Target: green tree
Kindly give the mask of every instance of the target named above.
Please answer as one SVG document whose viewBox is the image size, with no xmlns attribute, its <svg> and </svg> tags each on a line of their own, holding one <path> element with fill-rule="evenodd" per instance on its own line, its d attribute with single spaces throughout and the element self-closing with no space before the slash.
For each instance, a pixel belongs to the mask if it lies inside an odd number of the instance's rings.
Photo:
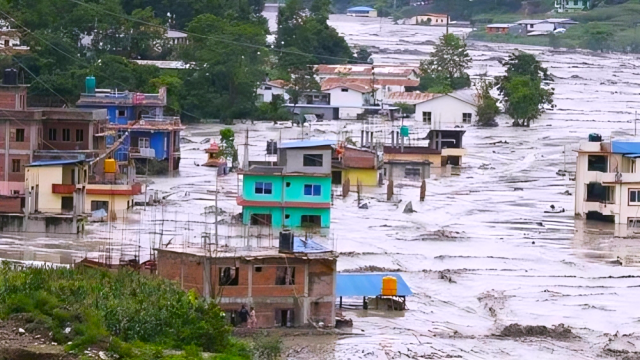
<svg viewBox="0 0 640 360">
<path fill-rule="evenodd" d="M 504 105 L 505 111 L 514 120 L 513 126 L 530 126 L 531 121 L 537 119 L 542 113 L 546 106 L 553 106 L 553 98 L 554 92 L 553 88 L 547 88 L 543 87 L 543 82 L 552 81 L 552 77 L 547 70 L 532 54 L 521 52 L 510 55 L 508 59 L 502 63 L 506 70 L 506 75 L 496 77 L 496 82 Z"/>
<path fill-rule="evenodd" d="M 478 125 L 483 126 L 497 126 L 495 119 L 499 114 L 500 110 L 497 104 L 498 100 L 491 95 L 490 91 L 496 84 L 492 81 L 487 81 L 486 79 L 482 79 L 475 84 L 476 89 L 477 107 L 476 112 Z"/>
<path fill-rule="evenodd" d="M 393 106 L 398 107 L 401 111 L 402 114 L 414 114 L 415 112 L 415 105 L 412 105 L 405 102 L 397 102 L 393 104 Z"/>
<path fill-rule="evenodd" d="M 220 131 L 220 140 L 221 144 L 220 151 L 222 156 L 227 159 L 231 159 L 233 167 L 237 167 L 239 163 L 238 162 L 238 153 L 237 149 L 235 145 L 235 135 L 234 131 L 230 128 L 225 128 Z"/>
<path fill-rule="evenodd" d="M 359 47 L 356 52 L 354 62 L 359 63 L 368 63 L 370 58 L 371 58 L 372 54 L 367 48 L 363 47 Z"/>
<path fill-rule="evenodd" d="M 421 89 L 433 92 L 447 92 L 467 87 L 471 84 L 469 77 L 466 71 L 470 66 L 472 60 L 467 50 L 466 43 L 460 38 L 452 34 L 445 34 L 439 40 L 429 58 L 420 62 L 420 72 L 425 79 L 421 81 Z"/>
<path fill-rule="evenodd" d="M 317 71 L 311 66 L 308 66 L 300 68 L 292 69 L 292 80 L 290 85 L 285 92 L 290 96 L 289 100 L 294 106 L 292 110 L 293 116 L 295 116 L 296 107 L 300 102 L 306 92 L 315 91 L 320 90 L 320 86 L 315 77 Z M 302 119 L 299 120 L 302 124 Z"/>
</svg>

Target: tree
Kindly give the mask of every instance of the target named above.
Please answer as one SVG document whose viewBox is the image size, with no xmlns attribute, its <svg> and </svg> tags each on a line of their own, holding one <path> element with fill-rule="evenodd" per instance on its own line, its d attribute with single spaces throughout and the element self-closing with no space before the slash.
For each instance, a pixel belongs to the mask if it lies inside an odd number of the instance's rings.
<svg viewBox="0 0 640 360">
<path fill-rule="evenodd" d="M 421 90 L 425 90 L 431 92 L 444 92 L 469 87 L 471 83 L 469 77 L 466 71 L 470 66 L 472 60 L 467 50 L 466 43 L 460 38 L 452 34 L 445 34 L 439 39 L 439 43 L 434 46 L 434 50 L 431 53 L 429 59 L 421 61 L 420 67 L 420 71 L 424 80 L 421 79 Z"/>
<path fill-rule="evenodd" d="M 415 112 L 415 105 L 411 105 L 405 102 L 397 102 L 393 104 L 393 106 L 398 107 L 401 111 L 402 114 L 414 114 Z"/>
<path fill-rule="evenodd" d="M 221 156 L 227 159 L 231 159 L 233 168 L 238 166 L 238 154 L 237 149 L 235 146 L 235 135 L 234 131 L 230 128 L 225 128 L 220 131 L 220 141 L 221 145 L 219 150 Z"/>
<path fill-rule="evenodd" d="M 354 62 L 357 63 L 368 63 L 370 58 L 371 58 L 372 54 L 367 48 L 363 47 L 359 47 L 356 52 Z"/>
<path fill-rule="evenodd" d="M 494 118 L 501 112 L 497 104 L 498 100 L 491 95 L 490 91 L 495 86 L 494 82 L 482 79 L 476 83 L 476 97 L 478 102 L 476 112 L 478 125 L 483 126 L 496 126 L 498 125 Z"/>
<path fill-rule="evenodd" d="M 295 116 L 295 110 L 305 92 L 320 90 L 320 86 L 315 77 L 316 71 L 313 67 L 309 66 L 308 67 L 293 69 L 291 74 L 292 80 L 291 85 L 287 88 L 286 93 L 290 96 L 290 101 L 294 106 L 292 110 L 293 116 Z M 302 119 L 300 119 L 300 125 L 302 125 Z"/>
<path fill-rule="evenodd" d="M 510 55 L 508 59 L 501 64 L 506 68 L 506 75 L 496 77 L 496 82 L 504 105 L 505 111 L 514 120 L 513 126 L 530 126 L 531 121 L 537 119 L 542 113 L 546 106 L 553 106 L 553 88 L 547 88 L 543 87 L 543 81 L 552 81 L 552 78 L 547 69 L 536 59 L 534 55 L 522 52 L 518 52 Z"/>
<path fill-rule="evenodd" d="M 585 24 L 584 37 L 580 44 L 581 47 L 586 48 L 590 50 L 603 52 L 612 48 L 612 39 L 614 35 L 614 30 L 608 25 L 594 22 Z"/>
</svg>

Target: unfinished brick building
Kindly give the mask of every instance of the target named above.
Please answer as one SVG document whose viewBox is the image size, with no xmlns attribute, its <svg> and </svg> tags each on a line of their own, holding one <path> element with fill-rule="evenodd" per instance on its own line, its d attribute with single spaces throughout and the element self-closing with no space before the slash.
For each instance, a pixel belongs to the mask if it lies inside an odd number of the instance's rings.
<svg viewBox="0 0 640 360">
<path fill-rule="evenodd" d="M 305 240 L 292 237 L 284 241 L 287 245 L 275 248 L 247 251 L 237 248 L 232 248 L 214 256 L 207 255 L 203 249 L 165 248 L 157 249 L 157 267 L 159 276 L 179 282 L 184 290 L 194 289 L 201 295 L 215 299 L 227 314 L 227 319 L 234 325 L 238 323 L 237 314 L 242 305 L 255 307 L 258 327 L 301 326 L 313 323 L 317 325 L 333 326 L 335 318 L 335 286 L 337 257 L 334 252 L 310 240 Z"/>
</svg>

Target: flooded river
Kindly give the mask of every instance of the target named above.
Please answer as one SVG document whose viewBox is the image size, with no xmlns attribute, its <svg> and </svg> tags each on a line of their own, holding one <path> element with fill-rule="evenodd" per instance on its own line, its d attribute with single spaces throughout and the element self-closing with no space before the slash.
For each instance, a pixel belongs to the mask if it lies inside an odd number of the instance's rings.
<svg viewBox="0 0 640 360">
<path fill-rule="evenodd" d="M 574 170 L 576 144 L 594 131 L 605 136 L 634 136 L 634 113 L 639 106 L 640 59 L 634 56 L 558 50 L 501 44 L 469 43 L 474 62 L 470 73 L 494 76 L 503 71 L 498 61 L 517 48 L 535 53 L 555 77 L 556 109 L 546 113 L 528 129 L 510 127 L 507 118 L 500 118 L 500 127 L 487 129 L 468 127 L 463 141 L 468 151 L 459 174 L 435 174 L 428 180 L 426 201 L 419 202 L 419 184 L 403 183 L 398 195 L 404 203 L 386 202 L 383 188 L 368 189 L 363 196 L 370 208 L 359 210 L 355 194 L 334 200 L 330 237 L 339 253 L 338 270 L 360 271 L 373 266 L 400 272 L 415 294 L 407 299 L 409 310 L 401 314 L 358 311 L 343 311 L 355 322 L 350 334 L 287 338 L 289 359 L 428 359 L 451 358 L 476 359 L 586 359 L 624 356 L 640 351 L 640 340 L 632 333 L 639 328 L 640 269 L 620 266 L 617 259 L 634 259 L 640 252 L 639 239 L 628 229 L 576 219 L 573 215 L 574 184 L 567 177 L 557 175 L 558 170 Z M 142 260 L 158 242 L 180 241 L 197 244 L 202 231 L 210 231 L 212 216 L 204 208 L 213 205 L 214 170 L 198 166 L 205 161 L 203 138 L 218 136 L 220 125 L 189 125 L 184 136 L 196 142 L 183 144 L 180 174 L 173 178 L 154 178 L 147 193 L 166 197 L 166 206 L 136 210 L 116 224 L 91 225 L 84 238 L 1 235 L 0 257 L 69 263 L 84 256 L 100 257 L 108 243 L 115 257 L 139 243 Z M 330 22 L 353 45 L 373 46 L 377 63 L 419 63 L 445 29 L 394 25 L 387 20 L 332 16 Z M 299 139 L 302 131 L 287 124 L 235 124 L 238 145 L 244 143 L 244 130 L 249 127 L 249 150 L 253 159 L 264 159 L 267 139 Z M 575 334 L 571 339 L 498 337 L 504 327 L 513 323 L 548 326 L 563 324 Z M 353 121 L 324 121 L 304 130 L 306 138 L 335 139 L 349 135 L 358 138 L 364 123 Z M 234 173 L 218 182 L 223 221 L 242 210 L 234 203 L 239 184 Z M 227 241 L 244 241 L 233 226 L 221 225 L 220 232 Z M 409 122 L 413 139 L 425 136 L 428 129 L 420 123 Z M 392 125 L 378 122 L 366 125 L 382 136 Z M 416 213 L 404 214 L 401 205 L 410 200 Z M 544 213 L 551 205 L 568 210 L 558 214 Z M 469 30 L 452 29 L 462 35 Z"/>
</svg>

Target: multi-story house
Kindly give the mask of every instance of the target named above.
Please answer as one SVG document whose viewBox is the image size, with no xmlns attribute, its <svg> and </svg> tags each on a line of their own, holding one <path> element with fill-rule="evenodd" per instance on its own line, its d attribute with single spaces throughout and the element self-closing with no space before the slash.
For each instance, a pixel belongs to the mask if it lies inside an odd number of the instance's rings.
<svg viewBox="0 0 640 360">
<path fill-rule="evenodd" d="M 566 12 L 579 11 L 587 9 L 587 10 L 591 8 L 591 0 L 555 0 L 555 7 L 557 12 Z"/>
<path fill-rule="evenodd" d="M 237 203 L 243 207 L 243 223 L 249 225 L 264 225 L 279 228 L 285 227 L 289 228 L 309 226 L 320 227 L 330 227 L 331 189 L 332 149 L 336 141 L 324 140 L 310 141 L 283 142 L 278 149 L 277 166 L 265 166 L 255 165 L 242 172 L 242 195 L 238 197 Z"/>
<path fill-rule="evenodd" d="M 180 155 L 180 133 L 183 128 L 179 117 L 172 117 L 164 116 L 164 108 L 167 103 L 166 88 L 161 88 L 158 94 L 147 94 L 113 90 L 96 89 L 95 78 L 89 76 L 86 80 L 86 93 L 82 94 L 76 105 L 80 108 L 91 108 L 106 109 L 108 113 L 110 130 L 116 130 L 117 136 L 107 136 L 107 146 L 112 146 L 118 139 L 123 139 L 122 143 L 115 152 L 114 157 L 118 162 L 119 167 L 128 168 L 130 158 L 145 165 L 147 161 L 157 161 L 165 166 L 168 172 L 179 169 Z"/>
<path fill-rule="evenodd" d="M 590 141 L 581 142 L 579 147 L 576 165 L 575 188 L 575 213 L 589 219 L 601 220 L 628 225 L 634 227 L 640 226 L 640 173 L 637 166 L 637 160 L 640 156 L 640 142 L 628 141 L 601 141 L 600 135 L 590 135 Z"/>
</svg>

